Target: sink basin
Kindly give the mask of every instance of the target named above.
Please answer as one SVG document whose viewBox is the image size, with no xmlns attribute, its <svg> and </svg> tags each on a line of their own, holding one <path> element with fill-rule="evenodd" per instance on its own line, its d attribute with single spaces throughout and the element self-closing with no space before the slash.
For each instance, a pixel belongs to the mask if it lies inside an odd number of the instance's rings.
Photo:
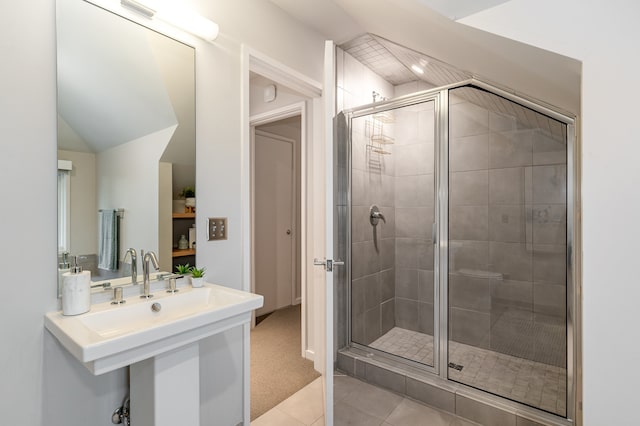
<svg viewBox="0 0 640 426">
<path fill-rule="evenodd" d="M 92 305 L 90 312 L 76 316 L 63 316 L 60 311 L 48 313 L 45 317 L 45 327 L 61 342 L 63 346 L 96 376 L 155 356 L 250 321 L 251 311 L 262 306 L 263 296 L 206 283 L 202 288 L 183 287 L 178 293 L 172 294 L 161 291 L 155 293 L 152 299 L 141 299 L 136 296 L 127 299 L 125 304 L 113 305 L 108 302 Z M 154 304 L 159 307 L 159 311 L 151 310 Z"/>
</svg>

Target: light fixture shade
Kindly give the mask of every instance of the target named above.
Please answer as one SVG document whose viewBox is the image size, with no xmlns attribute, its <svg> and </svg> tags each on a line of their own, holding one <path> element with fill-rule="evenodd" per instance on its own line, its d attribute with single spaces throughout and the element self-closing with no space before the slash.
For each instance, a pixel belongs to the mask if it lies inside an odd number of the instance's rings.
<svg viewBox="0 0 640 426">
<path fill-rule="evenodd" d="M 216 23 L 193 12 L 184 9 L 169 2 L 164 2 L 147 0 L 143 2 L 134 0 L 121 0 L 121 5 L 142 15 L 150 19 L 155 18 L 162 20 L 173 26 L 197 36 L 207 41 L 213 41 L 218 37 L 219 31 L 219 27 Z"/>
<path fill-rule="evenodd" d="M 124 7 L 134 11 L 150 19 L 153 18 L 156 13 L 154 9 L 146 5 L 140 3 L 134 0 L 121 0 L 121 5 Z"/>
<path fill-rule="evenodd" d="M 214 22 L 195 13 L 183 10 L 177 8 L 165 9 L 160 10 L 156 13 L 157 18 L 193 34 L 207 41 L 213 41 L 218 37 L 219 31 L 219 26 Z"/>
</svg>

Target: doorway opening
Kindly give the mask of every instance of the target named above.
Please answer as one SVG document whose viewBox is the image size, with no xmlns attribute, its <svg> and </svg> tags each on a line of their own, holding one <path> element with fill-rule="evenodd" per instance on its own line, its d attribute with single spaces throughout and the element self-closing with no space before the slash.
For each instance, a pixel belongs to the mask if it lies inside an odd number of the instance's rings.
<svg viewBox="0 0 640 426">
<path fill-rule="evenodd" d="M 305 200 L 306 174 L 307 109 L 305 104 L 312 99 L 253 71 L 250 75 L 250 177 L 251 291 L 264 296 L 264 306 L 255 312 L 254 327 L 251 332 L 251 420 L 257 418 L 320 376 L 314 368 L 313 347 L 308 340 L 308 300 L 306 292 L 305 247 L 307 236 Z"/>
<path fill-rule="evenodd" d="M 268 315 L 278 310 L 301 303 L 301 286 L 300 265 L 301 261 L 300 220 L 300 166 L 301 116 L 300 115 L 255 127 L 253 146 L 253 178 L 254 194 L 253 198 L 254 214 L 253 220 L 255 292 L 264 296 L 264 306 L 256 311 L 256 325 Z"/>
</svg>

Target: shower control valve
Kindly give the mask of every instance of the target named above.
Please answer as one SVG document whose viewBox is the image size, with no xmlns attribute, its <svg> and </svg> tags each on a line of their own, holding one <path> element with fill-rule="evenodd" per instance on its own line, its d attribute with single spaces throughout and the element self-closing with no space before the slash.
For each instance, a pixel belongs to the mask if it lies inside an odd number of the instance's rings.
<svg viewBox="0 0 640 426">
<path fill-rule="evenodd" d="M 379 220 L 382 220 L 386 225 L 386 219 L 382 213 L 379 209 L 377 205 L 372 205 L 369 212 L 370 216 L 370 222 L 372 226 L 376 226 L 379 222 Z"/>
</svg>

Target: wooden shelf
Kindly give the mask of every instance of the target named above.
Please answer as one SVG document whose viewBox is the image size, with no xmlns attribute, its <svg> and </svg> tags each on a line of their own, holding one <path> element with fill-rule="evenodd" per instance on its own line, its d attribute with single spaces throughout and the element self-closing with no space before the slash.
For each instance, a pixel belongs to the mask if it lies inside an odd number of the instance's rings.
<svg viewBox="0 0 640 426">
<path fill-rule="evenodd" d="M 172 258 L 178 257 L 191 256 L 196 254 L 196 250 L 194 249 L 187 249 L 181 250 L 177 249 L 173 249 L 172 254 Z"/>
<path fill-rule="evenodd" d="M 173 219 L 195 219 L 195 213 L 172 213 Z"/>
</svg>

